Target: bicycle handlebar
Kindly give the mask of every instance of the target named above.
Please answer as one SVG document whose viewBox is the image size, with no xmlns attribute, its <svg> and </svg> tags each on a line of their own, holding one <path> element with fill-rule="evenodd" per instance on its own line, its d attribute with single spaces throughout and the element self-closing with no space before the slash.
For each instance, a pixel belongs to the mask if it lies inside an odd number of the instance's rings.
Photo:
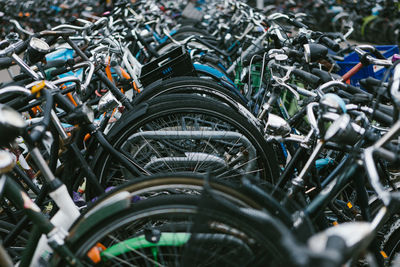
<svg viewBox="0 0 400 267">
<path fill-rule="evenodd" d="M 382 66 L 391 66 L 393 63 L 389 60 L 388 60 L 374 47 L 370 45 L 360 45 L 355 47 L 355 52 L 358 54 L 362 61 L 367 61 L 368 64 L 372 64 Z M 365 50 L 367 50 L 375 56 L 375 57 L 370 56 Z M 361 63 L 365 64 L 364 62 Z"/>
<path fill-rule="evenodd" d="M 6 57 L 11 55 L 12 54 L 19 54 L 23 52 L 27 48 L 29 41 L 29 39 L 25 41 L 21 40 L 20 40 L 15 43 L 10 45 L 6 48 L 0 51 L 0 57 Z"/>
</svg>

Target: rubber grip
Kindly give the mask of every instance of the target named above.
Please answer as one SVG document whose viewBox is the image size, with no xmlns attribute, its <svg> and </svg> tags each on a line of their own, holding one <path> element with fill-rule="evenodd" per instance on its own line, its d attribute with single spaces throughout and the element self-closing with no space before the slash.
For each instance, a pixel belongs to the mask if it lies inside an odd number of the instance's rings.
<svg viewBox="0 0 400 267">
<path fill-rule="evenodd" d="M 45 38 L 45 42 L 50 46 L 54 45 L 57 41 L 58 40 L 58 36 L 48 36 Z"/>
<path fill-rule="evenodd" d="M 302 58 L 304 57 L 304 53 L 301 52 L 293 49 L 286 49 L 287 51 L 287 55 L 290 57 L 298 58 Z"/>
<path fill-rule="evenodd" d="M 56 69 L 50 72 L 50 75 L 54 77 L 66 72 L 67 72 L 67 68 L 66 67 L 62 67 L 57 69 Z"/>
<path fill-rule="evenodd" d="M 397 154 L 389 150 L 383 148 L 379 148 L 375 150 L 375 153 L 379 155 L 382 158 L 390 162 L 396 162 L 398 159 Z M 396 151 L 396 148 L 395 146 L 388 144 L 389 146 L 395 149 L 394 151 Z"/>
<path fill-rule="evenodd" d="M 376 79 L 372 77 L 368 77 L 368 78 L 362 80 L 365 80 L 366 83 L 373 86 L 379 86 L 381 84 L 381 80 Z"/>
<path fill-rule="evenodd" d="M 349 93 L 356 94 L 364 94 L 371 98 L 372 98 L 372 94 L 369 93 L 365 91 L 358 87 L 348 84 L 347 83 L 346 89 Z"/>
<path fill-rule="evenodd" d="M 5 69 L 10 67 L 13 63 L 13 59 L 11 58 L 0 58 L 0 69 Z"/>
<path fill-rule="evenodd" d="M 390 116 L 384 113 L 379 110 L 376 110 L 374 114 L 373 119 L 377 121 L 386 125 L 391 125 L 393 122 L 393 118 Z"/>
<path fill-rule="evenodd" d="M 292 73 L 299 77 L 305 81 L 310 83 L 314 85 L 319 83 L 321 79 L 317 76 L 311 73 L 299 69 L 296 69 L 292 70 Z"/>
<path fill-rule="evenodd" d="M 340 97 L 348 99 L 351 99 L 353 95 L 350 93 L 343 90 L 339 90 L 341 89 L 337 90 L 337 93 Z"/>
<path fill-rule="evenodd" d="M 394 110 L 393 106 L 383 105 L 385 104 L 379 104 L 378 106 L 378 110 L 382 111 L 384 113 L 390 115 L 388 116 L 393 116 L 394 112 Z"/>
<path fill-rule="evenodd" d="M 320 41 L 329 48 L 335 52 L 338 52 L 340 49 L 340 45 L 335 41 L 329 38 L 329 37 L 324 36 L 320 38 Z"/>
<path fill-rule="evenodd" d="M 308 28 L 306 25 L 294 19 L 290 19 L 291 24 L 296 27 L 301 28 Z"/>
<path fill-rule="evenodd" d="M 16 54 L 19 54 L 23 52 L 27 49 L 29 43 L 29 39 L 21 43 L 21 45 L 17 46 L 14 51 L 15 51 Z"/>
<path fill-rule="evenodd" d="M 56 59 L 54 60 L 49 61 L 45 64 L 47 65 L 44 65 L 44 69 L 57 68 L 64 67 L 67 62 L 67 60 L 63 59 Z"/>
<path fill-rule="evenodd" d="M 321 79 L 321 82 L 325 83 L 333 80 L 333 79 L 330 73 L 326 71 L 318 69 L 319 68 L 313 68 L 311 71 L 311 73 L 317 76 Z"/>
</svg>

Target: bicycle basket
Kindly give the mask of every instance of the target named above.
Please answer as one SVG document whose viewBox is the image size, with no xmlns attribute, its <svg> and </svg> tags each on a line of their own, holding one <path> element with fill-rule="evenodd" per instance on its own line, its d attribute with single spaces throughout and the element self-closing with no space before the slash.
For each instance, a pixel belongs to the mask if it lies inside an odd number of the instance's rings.
<svg viewBox="0 0 400 267">
<path fill-rule="evenodd" d="M 164 80 L 169 78 L 181 76 L 196 76 L 196 72 L 192 62 L 190 56 L 183 46 L 181 46 L 176 48 L 164 55 L 157 59 L 150 62 L 143 66 L 141 73 L 140 81 L 144 87 L 160 79 Z"/>
</svg>

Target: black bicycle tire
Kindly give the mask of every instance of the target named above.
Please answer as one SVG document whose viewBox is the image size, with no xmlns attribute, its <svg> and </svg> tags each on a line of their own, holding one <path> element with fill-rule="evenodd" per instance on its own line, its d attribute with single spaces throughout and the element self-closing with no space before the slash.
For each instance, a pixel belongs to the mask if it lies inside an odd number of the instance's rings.
<svg viewBox="0 0 400 267">
<path fill-rule="evenodd" d="M 73 239 L 74 228 L 70 230 L 72 234 L 67 240 L 67 242 L 72 251 L 78 258 L 85 257 L 88 249 L 101 240 L 105 236 L 121 227 L 123 227 L 129 223 L 148 217 L 154 216 L 157 211 L 170 210 L 172 214 L 178 213 L 184 215 L 184 211 L 188 214 L 194 214 L 198 208 L 198 197 L 177 195 L 179 196 L 158 197 L 140 201 L 116 215 L 109 218 L 104 218 L 77 240 Z M 231 214 L 214 206 L 206 207 L 208 217 L 212 217 L 216 221 L 223 221 L 250 235 L 253 239 L 258 241 L 262 244 L 268 244 L 269 251 L 275 257 L 279 256 L 279 263 L 288 260 L 287 253 L 281 253 L 286 250 L 280 243 L 275 241 L 280 240 L 281 232 L 275 231 L 273 227 L 261 227 L 260 223 L 255 220 L 249 220 L 235 214 Z M 279 266 L 274 262 L 273 266 Z M 272 226 L 276 227 L 279 226 L 275 224 Z M 56 264 L 54 261 L 52 264 Z M 72 238 L 73 242 L 70 241 Z"/>
<path fill-rule="evenodd" d="M 139 94 L 133 99 L 132 104 L 137 105 L 145 101 L 147 101 L 161 95 L 168 94 L 181 94 L 185 93 L 198 94 L 205 94 L 211 97 L 223 102 L 236 109 L 237 109 L 237 103 L 243 105 L 247 105 L 236 94 L 221 86 L 212 81 L 207 80 L 195 77 L 179 77 L 161 81 L 159 81 L 151 84 L 147 87 Z"/>
<path fill-rule="evenodd" d="M 189 190 L 197 190 L 199 187 L 201 192 L 203 186 L 207 183 L 208 187 L 212 189 L 215 194 L 221 197 L 228 199 L 232 202 L 249 208 L 260 210 L 266 210 L 278 218 L 289 228 L 293 228 L 293 219 L 290 214 L 300 209 L 297 203 L 289 201 L 285 199 L 285 205 L 279 201 L 285 198 L 285 192 L 277 191 L 275 195 L 276 202 L 272 201 L 265 202 L 267 200 L 257 198 L 248 194 L 241 184 L 231 183 L 227 181 L 215 179 L 211 177 L 206 181 L 204 176 L 193 174 L 171 173 L 169 174 L 162 174 L 137 178 L 123 184 L 117 187 L 96 199 L 96 202 L 82 213 L 80 219 L 76 220 L 74 225 L 84 219 L 86 213 L 90 212 L 92 208 L 101 203 L 122 192 L 128 192 L 133 195 L 137 196 L 145 191 L 150 192 L 155 188 L 161 192 L 163 188 L 170 189 L 183 189 L 185 184 Z M 312 224 L 307 218 L 303 218 L 304 225 L 301 232 L 305 231 L 311 235 L 314 231 Z M 273 186 L 264 184 L 258 187 L 267 193 L 273 190 Z M 177 192 L 181 194 L 182 192 Z"/>
<path fill-rule="evenodd" d="M 257 147 L 257 152 L 261 153 L 262 165 L 267 167 L 268 176 L 264 176 L 266 180 L 273 183 L 278 176 L 279 171 L 275 156 L 273 149 L 265 140 L 262 135 L 255 126 L 250 123 L 248 118 L 234 112 L 229 108 L 212 99 L 194 95 L 165 95 L 153 99 L 147 102 L 149 106 L 145 115 L 138 118 L 132 117 L 129 115 L 135 115 L 135 110 L 127 114 L 119 120 L 109 132 L 107 138 L 114 147 L 116 148 L 123 143 L 123 138 L 129 135 L 138 126 L 159 116 L 159 117 L 172 112 L 182 112 L 186 110 L 194 111 L 224 119 L 239 129 L 249 139 L 251 143 Z M 104 183 L 102 175 L 104 174 L 104 167 L 110 154 L 99 151 L 95 159 L 96 166 L 93 170 L 97 170 L 97 174 L 101 182 Z"/>
</svg>

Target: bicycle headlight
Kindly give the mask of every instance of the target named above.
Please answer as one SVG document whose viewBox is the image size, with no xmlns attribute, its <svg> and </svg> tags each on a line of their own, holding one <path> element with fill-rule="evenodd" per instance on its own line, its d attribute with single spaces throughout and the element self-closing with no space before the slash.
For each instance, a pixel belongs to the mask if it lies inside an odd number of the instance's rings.
<svg viewBox="0 0 400 267">
<path fill-rule="evenodd" d="M 35 37 L 32 37 L 29 43 L 29 46 L 27 50 L 27 58 L 30 64 L 34 64 L 38 62 L 43 59 L 45 55 L 49 52 L 50 48 L 48 44 L 43 40 Z"/>
<path fill-rule="evenodd" d="M 117 107 L 118 106 L 118 102 L 116 98 L 114 97 L 110 91 L 108 92 L 100 98 L 98 105 L 98 110 L 100 113 L 107 112 Z"/>
<path fill-rule="evenodd" d="M 312 62 L 325 58 L 328 53 L 328 49 L 324 46 L 319 44 L 311 43 L 313 44 L 304 44 L 304 53 L 307 64 L 308 63 Z"/>
<path fill-rule="evenodd" d="M 357 131 L 353 128 L 350 117 L 348 114 L 342 114 L 338 119 L 333 122 L 326 132 L 324 138 L 327 141 L 332 141 L 344 144 L 352 145 L 356 143 L 359 138 L 359 135 Z"/>
<path fill-rule="evenodd" d="M 22 133 L 26 126 L 25 121 L 19 113 L 13 109 L 5 105 L 0 105 L 0 131 L 1 135 L 0 142 L 0 146 L 6 146 Z"/>
<path fill-rule="evenodd" d="M 12 154 L 4 150 L 0 150 L 0 174 L 3 174 L 8 172 L 11 171 L 15 164 L 15 162 L 14 158 Z"/>
</svg>

